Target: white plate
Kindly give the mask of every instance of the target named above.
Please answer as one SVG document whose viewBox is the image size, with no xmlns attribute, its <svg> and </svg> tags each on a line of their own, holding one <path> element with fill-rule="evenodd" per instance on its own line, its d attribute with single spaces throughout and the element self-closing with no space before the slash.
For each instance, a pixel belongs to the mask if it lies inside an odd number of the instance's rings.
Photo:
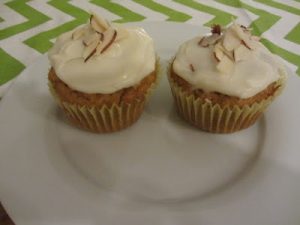
<svg viewBox="0 0 300 225">
<path fill-rule="evenodd" d="M 148 225 L 189 224 L 240 225 L 262 224 L 266 225 L 299 224 L 300 218 L 300 147 L 299 129 L 300 107 L 298 99 L 300 95 L 300 78 L 291 74 L 286 88 L 284 92 L 257 123 L 249 129 L 230 135 L 209 134 L 198 130 L 186 124 L 178 118 L 175 112 L 166 78 L 164 77 L 147 106 L 143 115 L 135 125 L 121 132 L 102 135 L 82 131 L 67 124 L 48 92 L 47 81 L 48 62 L 45 56 L 24 71 L 1 102 L 0 111 L 0 199 L 17 225 L 98 224 L 113 225 L 117 224 L 130 225 L 139 224 Z M 203 28 L 184 24 L 166 23 L 140 23 L 154 38 L 158 52 L 164 64 L 174 53 L 181 42 L 207 30 Z"/>
</svg>

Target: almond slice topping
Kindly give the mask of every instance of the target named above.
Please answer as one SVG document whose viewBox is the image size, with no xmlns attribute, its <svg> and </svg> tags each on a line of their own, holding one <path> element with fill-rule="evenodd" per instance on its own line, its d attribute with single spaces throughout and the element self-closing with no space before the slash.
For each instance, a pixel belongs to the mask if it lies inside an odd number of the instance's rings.
<svg viewBox="0 0 300 225">
<path fill-rule="evenodd" d="M 234 49 L 233 53 L 234 59 L 236 62 L 246 59 L 249 55 L 250 54 L 250 50 L 244 45 L 240 45 L 238 48 Z"/>
<path fill-rule="evenodd" d="M 101 35 L 97 33 L 92 33 L 94 34 L 88 35 L 83 39 L 83 44 L 86 46 L 88 46 L 97 40 L 98 40 L 100 39 L 101 41 Z M 101 34 L 103 35 L 102 32 Z"/>
<path fill-rule="evenodd" d="M 220 62 L 224 56 L 224 55 L 223 51 L 219 48 L 215 48 L 214 52 L 214 56 L 217 61 Z"/>
<path fill-rule="evenodd" d="M 252 28 L 244 26 L 245 25 L 240 25 L 240 26 L 245 33 L 250 34 L 252 34 L 249 32 L 253 29 Z"/>
<path fill-rule="evenodd" d="M 249 35 L 249 34 L 244 32 L 244 29 L 240 26 L 236 24 L 233 24 L 230 30 L 235 33 L 235 36 L 236 34 L 238 38 L 242 40 L 247 39 L 247 38 Z"/>
<path fill-rule="evenodd" d="M 255 49 L 255 44 L 253 40 L 251 40 L 251 34 L 249 33 L 244 32 L 243 28 L 239 27 L 241 26 L 235 25 L 234 30 L 234 31 L 236 34 L 240 39 L 242 44 L 243 44 L 248 48 L 252 50 Z"/>
<path fill-rule="evenodd" d="M 216 24 L 215 23 L 212 27 L 211 32 L 212 34 L 216 34 L 221 35 L 221 33 L 222 29 L 220 25 Z"/>
<path fill-rule="evenodd" d="M 87 62 L 96 52 L 96 50 L 100 40 L 99 39 L 94 41 L 84 49 L 83 54 L 84 62 Z"/>
<path fill-rule="evenodd" d="M 202 47 L 208 47 L 209 45 L 206 39 L 206 37 L 202 37 L 198 43 L 198 45 L 200 45 Z"/>
<path fill-rule="evenodd" d="M 221 37 L 219 34 L 213 33 L 215 34 L 213 34 L 209 36 L 202 37 L 200 41 L 198 43 L 200 46 L 205 47 L 209 47 L 207 46 L 212 45 L 216 43 Z"/>
<path fill-rule="evenodd" d="M 108 29 L 110 25 L 109 24 L 109 23 L 102 18 L 96 15 L 92 14 L 90 18 L 90 24 L 91 26 L 96 32 L 101 33 Z"/>
<path fill-rule="evenodd" d="M 107 50 L 113 43 L 115 40 L 117 36 L 117 31 L 114 29 L 110 28 L 104 33 L 104 37 L 102 42 L 99 46 L 98 44 L 97 50 L 97 54 L 101 54 Z"/>
<path fill-rule="evenodd" d="M 215 45 L 214 50 L 215 51 L 218 49 L 225 55 L 230 59 L 232 60 L 234 59 L 233 56 L 233 52 L 231 51 L 227 51 L 221 43 L 222 42 L 219 42 Z"/>
<path fill-rule="evenodd" d="M 220 62 L 220 59 L 217 57 L 216 52 L 213 52 L 213 55 L 217 62 Z"/>
<path fill-rule="evenodd" d="M 246 26 L 242 25 L 239 26 L 244 30 L 247 30 L 248 28 Z"/>
<path fill-rule="evenodd" d="M 207 37 L 207 42 L 210 44 L 208 45 L 212 45 L 216 43 L 221 37 L 222 36 L 216 33 L 211 34 L 213 35 Z"/>
<path fill-rule="evenodd" d="M 251 40 L 258 41 L 262 40 L 261 39 L 261 37 L 257 36 L 251 36 Z"/>
<path fill-rule="evenodd" d="M 78 39 L 84 35 L 84 28 L 79 28 L 75 30 L 72 34 L 72 38 L 73 40 L 77 40 Z"/>
<path fill-rule="evenodd" d="M 121 41 L 122 40 L 128 37 L 129 36 L 129 32 L 125 29 L 121 28 L 118 29 L 118 34 L 115 40 L 115 42 Z"/>
<path fill-rule="evenodd" d="M 110 25 L 107 20 L 106 20 L 99 16 L 100 15 L 95 14 L 93 18 L 94 18 L 97 23 L 106 30 L 110 27 Z"/>
<path fill-rule="evenodd" d="M 224 34 L 223 45 L 224 47 L 227 51 L 231 51 L 239 46 L 241 43 L 240 39 L 230 30 L 227 30 L 225 36 Z"/>
<path fill-rule="evenodd" d="M 252 50 L 252 48 L 247 44 L 249 43 L 247 43 L 243 40 L 241 40 L 242 45 L 243 45 L 250 50 Z"/>
<path fill-rule="evenodd" d="M 234 65 L 232 61 L 226 56 L 224 56 L 221 61 L 217 64 L 216 68 L 221 72 L 225 73 L 229 73 L 231 72 Z"/>
<path fill-rule="evenodd" d="M 193 64 L 190 64 L 189 66 L 192 72 L 196 72 L 195 71 Z"/>
</svg>

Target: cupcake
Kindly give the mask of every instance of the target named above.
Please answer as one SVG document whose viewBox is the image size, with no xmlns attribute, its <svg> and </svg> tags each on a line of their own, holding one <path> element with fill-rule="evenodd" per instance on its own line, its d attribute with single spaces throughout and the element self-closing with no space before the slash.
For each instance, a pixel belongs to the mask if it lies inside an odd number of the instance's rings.
<svg viewBox="0 0 300 225">
<path fill-rule="evenodd" d="M 116 24 L 111 24 L 99 16 L 92 14 L 89 23 L 81 26 L 58 37 L 54 45 L 48 54 L 51 67 L 49 71 L 48 76 L 50 90 L 67 117 L 72 124 L 80 128 L 99 133 L 119 131 L 133 124 L 141 116 L 147 99 L 157 80 L 158 60 L 156 59 L 153 41 L 145 31 L 144 29 L 136 27 L 126 28 Z"/>
<path fill-rule="evenodd" d="M 286 79 L 286 71 L 278 56 L 273 55 L 270 51 L 259 42 L 260 38 L 256 36 L 251 35 L 251 29 L 245 27 L 234 23 L 225 30 L 218 25 L 213 26 L 210 35 L 197 37 L 187 41 L 180 46 L 174 58 L 169 65 L 168 76 L 171 89 L 177 110 L 180 116 L 189 123 L 205 131 L 216 133 L 230 133 L 244 129 L 254 124 L 268 106 L 281 92 L 284 86 Z"/>
</svg>

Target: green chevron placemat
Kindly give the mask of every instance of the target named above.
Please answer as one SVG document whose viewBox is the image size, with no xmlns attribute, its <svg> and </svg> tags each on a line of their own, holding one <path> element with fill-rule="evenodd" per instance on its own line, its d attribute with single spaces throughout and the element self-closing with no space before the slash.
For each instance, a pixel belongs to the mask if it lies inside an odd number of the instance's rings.
<svg viewBox="0 0 300 225">
<path fill-rule="evenodd" d="M 285 60 L 287 65 L 300 76 L 300 0 L 247 0 L 242 1 L 236 0 L 156 0 L 92 0 L 88 1 L 80 0 L 2 0 L 0 4 L 0 85 L 4 84 L 15 77 L 38 57 L 46 52 L 52 46 L 52 42 L 58 35 L 79 25 L 86 22 L 89 16 L 89 11 L 94 11 L 115 22 L 124 23 L 146 20 L 151 21 L 171 21 L 209 26 L 216 23 L 224 25 L 229 24 L 234 17 L 242 24 L 252 26 L 254 34 L 263 36 L 262 43 Z"/>
</svg>

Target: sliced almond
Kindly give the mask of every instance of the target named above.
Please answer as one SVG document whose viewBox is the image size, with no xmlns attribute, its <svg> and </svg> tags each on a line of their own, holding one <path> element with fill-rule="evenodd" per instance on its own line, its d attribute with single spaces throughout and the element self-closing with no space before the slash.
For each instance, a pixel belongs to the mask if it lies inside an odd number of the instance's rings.
<svg viewBox="0 0 300 225">
<path fill-rule="evenodd" d="M 97 33 L 101 33 L 105 31 L 105 29 L 96 22 L 93 15 L 92 15 L 90 20 L 90 24 L 94 31 L 99 32 Z"/>
<path fill-rule="evenodd" d="M 118 34 L 115 40 L 115 42 L 121 41 L 122 40 L 128 37 L 129 36 L 129 32 L 125 29 L 119 28 L 118 30 Z"/>
<path fill-rule="evenodd" d="M 225 49 L 223 45 L 219 42 L 215 45 L 214 51 L 216 51 L 218 49 L 225 55 L 230 59 L 232 60 L 234 59 L 233 56 L 233 51 L 229 51 Z"/>
<path fill-rule="evenodd" d="M 93 33 L 93 34 L 86 36 L 83 40 L 83 44 L 86 46 L 88 46 L 97 40 L 101 40 L 101 38 L 100 34 L 96 33 Z"/>
<path fill-rule="evenodd" d="M 80 38 L 84 35 L 84 28 L 79 28 L 75 30 L 72 34 L 72 39 L 75 40 L 79 39 Z"/>
<path fill-rule="evenodd" d="M 251 36 L 251 38 L 249 39 L 256 41 L 260 41 L 261 39 L 261 37 L 257 36 Z"/>
<path fill-rule="evenodd" d="M 108 21 L 96 14 L 94 14 L 94 17 L 93 17 L 100 26 L 101 26 L 106 30 L 110 27 L 110 23 L 109 25 Z"/>
<path fill-rule="evenodd" d="M 224 34 L 223 44 L 224 48 L 228 51 L 231 51 L 239 46 L 241 43 L 240 39 L 233 33 L 231 29 L 229 29 L 228 31 L 227 29 L 225 36 Z"/>
<path fill-rule="evenodd" d="M 237 37 L 241 40 L 247 39 L 249 36 L 249 34 L 244 32 L 244 29 L 240 26 L 236 24 L 233 24 L 230 29 L 236 36 L 237 34 Z"/>
<path fill-rule="evenodd" d="M 242 25 L 239 26 L 244 30 L 247 30 L 248 28 L 246 26 Z"/>
<path fill-rule="evenodd" d="M 249 44 L 250 43 L 245 42 L 247 41 L 241 40 L 242 45 L 243 45 L 250 50 L 252 50 L 252 49 Z"/>
<path fill-rule="evenodd" d="M 206 38 L 208 37 L 202 37 L 198 43 L 198 45 L 200 45 L 202 47 L 208 47 L 209 45 L 209 43 L 208 43 Z"/>
<path fill-rule="evenodd" d="M 245 33 L 249 33 L 249 35 L 252 29 L 249 27 L 243 26 L 245 25 L 240 25 L 240 26 Z"/>
<path fill-rule="evenodd" d="M 242 60 L 247 59 L 247 58 L 251 52 L 250 51 L 245 45 L 240 45 L 238 48 L 234 49 L 234 60 L 237 62 Z"/>
<path fill-rule="evenodd" d="M 210 44 L 208 45 L 212 45 L 216 43 L 221 37 L 222 36 L 216 33 L 215 33 L 213 34 L 212 35 L 207 37 L 207 42 Z"/>
<path fill-rule="evenodd" d="M 100 36 L 100 41 L 102 42 L 104 39 L 104 34 L 102 33 L 98 33 Z"/>
<path fill-rule="evenodd" d="M 223 51 L 219 48 L 215 48 L 214 51 L 214 56 L 217 61 L 220 62 L 224 56 L 224 55 Z"/>
<path fill-rule="evenodd" d="M 84 62 L 87 62 L 90 58 L 91 57 L 96 53 L 96 48 L 94 49 L 93 50 L 85 59 Z"/>
<path fill-rule="evenodd" d="M 105 32 L 104 33 L 104 37 L 102 42 L 99 46 L 98 44 L 97 50 L 97 54 L 101 54 L 107 50 L 115 40 L 117 36 L 117 31 L 114 29 L 110 28 Z"/>
<path fill-rule="evenodd" d="M 191 64 L 189 65 L 192 72 L 196 72 L 195 71 L 193 64 Z"/>
<path fill-rule="evenodd" d="M 233 51 L 229 51 L 231 52 L 227 51 L 222 52 L 225 54 L 223 55 L 226 55 L 230 60 L 234 60 Z"/>
<path fill-rule="evenodd" d="M 219 63 L 218 63 L 216 67 L 217 67 L 217 68 L 220 72 L 228 74 L 229 73 L 232 71 L 234 63 L 233 65 L 233 62 L 226 56 L 225 55 Z"/>
<path fill-rule="evenodd" d="M 96 53 L 96 50 L 100 40 L 99 39 L 94 41 L 84 49 L 83 53 L 83 57 L 85 62 Z"/>
<path fill-rule="evenodd" d="M 255 49 L 255 45 L 256 46 L 253 40 L 251 40 L 251 35 L 249 31 L 249 33 L 245 33 L 241 27 L 237 25 L 234 25 L 233 30 L 235 33 L 240 39 L 242 43 L 243 44 L 248 48 L 252 50 Z"/>
<path fill-rule="evenodd" d="M 221 37 L 219 34 L 213 33 L 215 34 L 213 34 L 209 36 L 202 37 L 200 41 L 198 43 L 200 46 L 205 47 L 209 47 L 207 46 L 212 45 L 216 43 Z"/>
<path fill-rule="evenodd" d="M 226 50 L 222 44 L 223 43 L 220 42 L 216 43 L 216 45 L 214 47 L 215 50 L 218 49 L 222 51 L 226 51 Z"/>
<path fill-rule="evenodd" d="M 97 32 L 101 33 L 108 29 L 109 27 L 109 23 L 101 17 L 95 14 L 92 14 L 90 18 L 90 23 L 93 29 Z"/>
<path fill-rule="evenodd" d="M 216 34 L 221 35 L 221 33 L 222 29 L 220 25 L 216 24 L 214 25 L 213 25 L 211 30 L 212 34 Z"/>
<path fill-rule="evenodd" d="M 213 55 L 217 62 L 220 62 L 220 59 L 217 57 L 215 52 L 213 52 Z"/>
</svg>

